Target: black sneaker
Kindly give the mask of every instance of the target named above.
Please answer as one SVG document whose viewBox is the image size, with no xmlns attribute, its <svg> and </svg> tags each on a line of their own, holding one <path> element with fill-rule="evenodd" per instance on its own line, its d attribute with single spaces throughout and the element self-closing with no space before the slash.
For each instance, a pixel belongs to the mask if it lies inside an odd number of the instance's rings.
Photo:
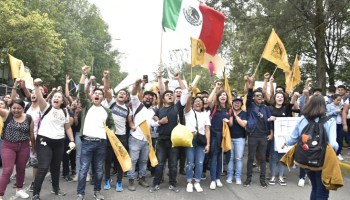
<svg viewBox="0 0 350 200">
<path fill-rule="evenodd" d="M 38 194 L 37 194 L 33 196 L 31 200 L 40 200 L 40 198 Z"/>
<path fill-rule="evenodd" d="M 173 185 L 170 185 L 169 188 L 169 190 L 171 190 L 177 193 L 181 190 L 177 187 Z"/>
<path fill-rule="evenodd" d="M 186 175 L 186 173 L 184 169 L 180 169 L 179 172 L 179 174 L 184 175 Z"/>
<path fill-rule="evenodd" d="M 150 194 L 151 193 L 158 191 L 160 188 L 160 186 L 158 185 L 154 185 L 156 186 L 152 186 L 149 190 Z"/>
<path fill-rule="evenodd" d="M 73 180 L 69 175 L 65 175 L 67 176 L 64 176 L 64 179 L 68 182 L 72 182 Z"/>
<path fill-rule="evenodd" d="M 57 191 L 51 190 L 51 193 L 59 196 L 64 196 L 67 194 L 59 189 Z"/>
<path fill-rule="evenodd" d="M 260 183 L 261 187 L 265 189 L 266 187 L 267 189 L 267 183 L 263 180 L 261 180 Z"/>
<path fill-rule="evenodd" d="M 249 179 L 247 179 L 243 184 L 244 187 L 247 187 L 251 185 L 251 180 Z"/>
<path fill-rule="evenodd" d="M 34 182 L 32 182 L 29 188 L 29 192 L 33 192 L 34 184 Z"/>
<path fill-rule="evenodd" d="M 202 173 L 201 178 L 201 180 L 206 180 L 206 174 L 204 173 Z"/>
</svg>

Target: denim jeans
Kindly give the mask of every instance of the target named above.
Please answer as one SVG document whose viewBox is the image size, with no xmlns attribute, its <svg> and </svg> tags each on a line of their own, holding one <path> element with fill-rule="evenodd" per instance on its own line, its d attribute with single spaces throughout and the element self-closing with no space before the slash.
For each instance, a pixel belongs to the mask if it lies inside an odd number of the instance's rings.
<svg viewBox="0 0 350 200">
<path fill-rule="evenodd" d="M 139 177 L 145 177 L 146 175 L 148 157 L 149 151 L 148 146 L 148 142 L 146 141 L 139 140 L 130 135 L 129 138 L 129 153 L 132 163 L 132 170 L 127 172 L 129 180 L 130 179 L 136 179 L 136 175 L 135 171 L 136 167 L 136 163 L 138 162 L 139 168 Z"/>
<path fill-rule="evenodd" d="M 267 140 L 265 136 L 261 137 L 255 137 L 249 136 L 248 141 L 248 152 L 247 171 L 247 179 L 250 180 L 251 180 L 252 176 L 252 172 L 253 164 L 255 157 L 256 152 L 258 151 L 260 164 L 260 181 L 265 181 L 266 173 L 266 156 Z"/>
<path fill-rule="evenodd" d="M 205 146 L 200 146 L 194 143 L 193 141 L 193 147 L 190 147 L 186 148 L 186 163 L 185 168 L 186 172 L 187 182 L 192 182 L 194 167 L 195 169 L 195 182 L 197 182 L 199 183 L 201 179 L 201 175 L 203 170 L 203 163 L 205 154 L 204 151 Z"/>
<path fill-rule="evenodd" d="M 245 138 L 236 138 L 232 139 L 232 146 L 230 160 L 228 166 L 227 180 L 228 180 L 232 181 L 233 177 L 233 172 L 235 169 L 235 176 L 236 180 L 241 179 L 243 164 L 243 158 L 245 143 Z"/>
<path fill-rule="evenodd" d="M 270 153 L 271 157 L 270 164 L 270 172 L 272 177 L 275 177 L 275 169 L 278 162 L 278 173 L 279 177 L 282 177 L 284 174 L 284 169 L 285 171 L 284 165 L 280 162 L 279 162 L 281 158 L 286 154 L 284 153 L 278 153 L 278 151 L 275 151 L 274 148 L 275 146 L 273 141 L 272 144 L 270 148 Z"/>
<path fill-rule="evenodd" d="M 107 141 L 106 140 L 94 141 L 84 140 L 83 138 L 82 143 L 80 166 L 79 175 L 78 179 L 77 194 L 85 195 L 86 179 L 89 169 L 91 161 L 94 166 L 94 192 L 102 190 L 101 189 L 101 184 L 103 176 L 104 170 L 104 165 Z"/>
<path fill-rule="evenodd" d="M 336 153 L 336 155 L 342 154 L 341 153 L 343 145 L 344 136 L 343 125 L 341 124 L 337 124 L 337 128 L 336 130 L 337 136 L 336 140 L 338 144 L 339 147 Z"/>
<path fill-rule="evenodd" d="M 76 172 L 78 175 L 80 168 L 80 162 L 81 152 L 81 148 L 82 144 L 80 134 L 79 132 L 76 132 L 75 137 L 75 142 L 76 148 L 75 146 L 76 152 Z"/>
<path fill-rule="evenodd" d="M 212 129 L 211 130 L 210 149 L 210 169 L 211 181 L 214 181 L 221 178 L 220 177 L 222 172 L 222 150 L 221 146 L 222 132 L 217 132 Z"/>
<path fill-rule="evenodd" d="M 329 196 L 329 190 L 326 189 L 322 182 L 322 176 L 321 178 L 322 171 L 307 171 L 307 174 L 311 182 L 312 187 L 310 196 L 310 200 L 327 200 Z"/>
<path fill-rule="evenodd" d="M 176 147 L 173 148 L 170 139 L 167 139 L 163 140 L 158 140 L 156 148 L 156 155 L 158 160 L 158 164 L 156 167 L 155 172 L 155 176 L 153 181 L 153 185 L 160 185 L 161 178 L 163 175 L 164 168 L 166 160 L 168 159 L 169 177 L 169 184 L 175 186 L 176 186 L 177 180 L 176 181 L 177 173 L 177 164 L 179 153 L 179 149 Z"/>
</svg>

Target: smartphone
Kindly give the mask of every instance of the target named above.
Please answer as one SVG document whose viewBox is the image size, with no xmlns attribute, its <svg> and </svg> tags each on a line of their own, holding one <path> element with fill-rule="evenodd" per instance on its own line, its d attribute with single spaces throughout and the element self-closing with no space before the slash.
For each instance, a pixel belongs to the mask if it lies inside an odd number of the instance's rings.
<svg viewBox="0 0 350 200">
<path fill-rule="evenodd" d="M 146 82 L 144 83 L 148 83 L 148 75 L 143 75 L 143 80 Z"/>
</svg>

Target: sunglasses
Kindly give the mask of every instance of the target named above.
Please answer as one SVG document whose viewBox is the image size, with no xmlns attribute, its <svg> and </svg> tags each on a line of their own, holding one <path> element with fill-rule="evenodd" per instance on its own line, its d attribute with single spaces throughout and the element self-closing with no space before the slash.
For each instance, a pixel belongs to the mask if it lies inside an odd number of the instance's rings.
<svg viewBox="0 0 350 200">
<path fill-rule="evenodd" d="M 263 97 L 263 95 L 261 94 L 256 94 L 253 96 L 258 97 Z"/>
</svg>

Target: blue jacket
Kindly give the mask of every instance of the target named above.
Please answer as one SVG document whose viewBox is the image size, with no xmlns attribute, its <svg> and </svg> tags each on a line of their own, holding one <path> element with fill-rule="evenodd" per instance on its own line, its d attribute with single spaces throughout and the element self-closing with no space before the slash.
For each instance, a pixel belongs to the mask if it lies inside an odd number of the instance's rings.
<svg viewBox="0 0 350 200">
<path fill-rule="evenodd" d="M 247 122 L 247 127 L 246 129 L 249 134 L 253 136 L 256 131 L 256 127 L 258 119 L 258 114 L 260 111 L 263 115 L 265 126 L 267 131 L 269 132 L 265 133 L 268 135 L 273 128 L 273 127 L 272 123 L 268 122 L 268 118 L 272 117 L 269 109 L 266 105 L 262 104 L 263 105 L 257 105 L 253 100 L 253 90 L 251 89 L 248 90 L 246 105 L 247 111 L 247 117 L 248 115 Z"/>
</svg>

